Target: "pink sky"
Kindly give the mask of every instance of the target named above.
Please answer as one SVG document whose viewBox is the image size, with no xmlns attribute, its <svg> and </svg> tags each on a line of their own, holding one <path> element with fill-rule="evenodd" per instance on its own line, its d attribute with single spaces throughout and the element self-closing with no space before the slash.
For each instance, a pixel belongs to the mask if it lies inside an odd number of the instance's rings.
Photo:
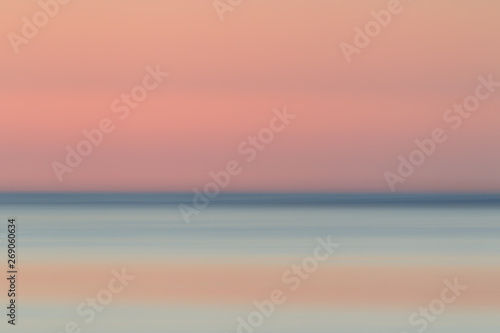
<svg viewBox="0 0 500 333">
<path fill-rule="evenodd" d="M 500 191 L 500 88 L 455 132 L 442 120 L 444 111 L 474 92 L 478 76 L 491 74 L 500 82 L 499 1 L 401 1 L 404 10 L 348 65 L 339 47 L 340 42 L 353 43 L 355 25 L 362 27 L 371 20 L 370 11 L 387 8 L 387 1 L 348 1 L 248 0 L 220 21 L 210 1 L 122 1 L 74 0 L 65 6 L 16 54 L 6 36 L 10 31 L 20 34 L 23 16 L 32 17 L 40 8 L 36 1 L 1 2 L 0 8 L 0 68 L 0 94 L 2 120 L 0 124 L 1 190 L 129 190 L 188 191 L 209 181 L 208 172 L 222 170 L 230 159 L 242 161 L 243 172 L 233 179 L 227 191 L 390 191 L 383 176 L 386 171 L 396 172 L 399 154 L 406 156 L 415 148 L 413 140 L 427 138 L 436 127 L 446 128 L 449 138 L 404 184 L 397 185 L 399 191 Z M 81 130 L 95 128 L 103 118 L 111 118 L 117 127 L 74 171 L 59 182 L 51 166 L 52 161 L 64 162 L 66 145 L 75 147 L 82 138 Z M 272 110 L 284 106 L 298 117 L 249 164 L 236 150 L 242 141 L 266 127 L 273 116 Z M 147 67 L 158 65 L 171 75 L 122 121 L 111 110 L 111 102 L 142 82 Z"/>
</svg>

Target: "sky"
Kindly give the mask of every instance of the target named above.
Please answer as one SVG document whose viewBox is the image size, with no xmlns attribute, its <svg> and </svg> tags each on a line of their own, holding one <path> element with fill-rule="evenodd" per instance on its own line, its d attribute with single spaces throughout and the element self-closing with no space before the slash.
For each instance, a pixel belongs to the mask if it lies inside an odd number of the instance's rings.
<svg viewBox="0 0 500 333">
<path fill-rule="evenodd" d="M 491 93 L 455 130 L 443 117 L 447 110 L 475 93 L 479 76 L 500 81 L 499 2 L 494 0 L 401 1 L 399 10 L 366 47 L 347 58 L 340 47 L 344 42 L 355 46 L 355 29 L 373 21 L 372 11 L 387 10 L 389 1 L 351 1 L 247 0 L 219 16 L 211 1 L 192 0 L 142 1 L 119 0 L 73 0 L 59 7 L 36 34 L 13 47 L 12 32 L 22 37 L 23 16 L 30 20 L 42 9 L 37 1 L 0 2 L 0 85 L 1 117 L 0 126 L 0 191 L 190 191 L 211 181 L 209 173 L 224 170 L 229 161 L 238 161 L 242 171 L 232 177 L 225 191 L 370 192 L 498 192 L 500 188 L 500 112 L 500 91 Z M 150 68 L 168 72 L 154 88 L 123 120 L 111 105 L 142 83 Z M 238 148 L 267 127 L 278 112 L 285 109 L 295 117 L 260 150 L 251 161 Z M 417 147 L 414 141 L 428 139 L 440 127 L 447 137 L 408 177 L 399 175 L 400 155 L 407 159 Z M 81 131 L 98 128 L 103 119 L 110 119 L 113 128 L 75 168 L 66 163 L 67 147 L 76 148 L 85 138 Z M 388 172 L 404 180 L 389 186 Z"/>
</svg>

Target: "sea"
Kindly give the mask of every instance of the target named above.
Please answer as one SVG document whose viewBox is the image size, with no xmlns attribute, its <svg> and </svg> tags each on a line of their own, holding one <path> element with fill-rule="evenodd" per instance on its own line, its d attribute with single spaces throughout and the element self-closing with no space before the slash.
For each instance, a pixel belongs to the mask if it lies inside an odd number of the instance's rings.
<svg viewBox="0 0 500 333">
<path fill-rule="evenodd" d="M 432 332 L 441 333 L 500 333 L 500 194 L 460 194 L 406 193 L 402 194 L 256 193 L 225 193 L 193 203 L 194 193 L 107 193 L 0 193 L 0 259 L 2 274 L 8 275 L 8 219 L 15 219 L 16 271 L 16 327 L 8 323 L 9 285 L 5 278 L 0 292 L 4 313 L 0 331 L 35 332 L 141 333 L 158 332 L 187 333 L 254 333 L 390 333 Z M 443 290 L 455 280 L 468 287 L 450 303 L 443 301 Z M 282 294 L 279 302 L 273 301 L 272 292 L 276 290 Z M 323 245 L 329 242 L 339 246 L 329 250 Z M 190 207 L 189 221 L 181 212 Z M 422 314 L 421 309 L 431 309 L 428 316 Z M 131 279 L 122 281 L 125 270 Z M 321 252 L 326 259 L 319 260 L 317 254 Z M 112 288 L 113 282 L 123 287 Z"/>
</svg>

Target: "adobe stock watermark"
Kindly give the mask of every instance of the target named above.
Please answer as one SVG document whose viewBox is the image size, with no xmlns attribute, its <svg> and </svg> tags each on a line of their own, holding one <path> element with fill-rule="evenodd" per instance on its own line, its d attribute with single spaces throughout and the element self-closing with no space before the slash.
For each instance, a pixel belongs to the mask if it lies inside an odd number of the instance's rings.
<svg viewBox="0 0 500 333">
<path fill-rule="evenodd" d="M 400 0 L 389 0 L 386 5 L 386 9 L 382 9 L 378 11 L 372 10 L 370 14 L 373 19 L 366 23 L 363 29 L 358 26 L 353 27 L 355 33 L 352 43 L 340 42 L 339 46 L 348 64 L 351 64 L 353 55 L 358 55 L 371 44 L 372 40 L 381 34 L 382 30 L 390 25 L 394 15 L 401 14 L 404 8 Z M 413 0 L 407 0 L 411 2 Z"/>
<path fill-rule="evenodd" d="M 227 162 L 225 169 L 217 172 L 210 171 L 208 175 L 212 181 L 207 182 L 201 189 L 195 187 L 193 190 L 194 195 L 192 201 L 192 205 L 180 204 L 178 207 L 183 219 L 185 223 L 189 224 L 193 215 L 199 215 L 201 211 L 209 206 L 211 200 L 218 196 L 221 191 L 230 185 L 232 179 L 243 172 L 242 162 L 234 159 Z M 274 141 L 276 135 L 284 131 L 297 116 L 296 114 L 289 113 L 285 106 L 283 110 L 273 109 L 273 116 L 269 121 L 269 126 L 263 128 L 255 135 L 249 136 L 238 145 L 237 152 L 243 158 L 246 163 L 250 163 L 254 161 L 263 150 Z"/>
<path fill-rule="evenodd" d="M 232 12 L 237 8 L 243 3 L 243 0 L 213 0 L 212 4 L 220 20 L 223 21 L 225 20 L 225 13 L 230 12 Z"/>
<path fill-rule="evenodd" d="M 421 140 L 417 139 L 414 141 L 416 148 L 410 152 L 407 156 L 399 155 L 398 158 L 399 164 L 395 172 L 387 171 L 383 174 L 388 185 L 392 192 L 396 192 L 396 185 L 404 182 L 415 173 L 416 169 L 424 164 L 426 160 L 436 152 L 439 145 L 447 141 L 449 137 L 445 128 L 438 127 L 431 131 L 430 136 Z M 466 97 L 460 104 L 456 103 L 450 108 L 443 113 L 443 121 L 455 131 L 461 128 L 464 120 L 470 118 L 475 111 L 479 110 L 481 103 L 489 99 L 500 85 L 500 81 L 494 81 L 492 73 L 486 78 L 482 76 L 478 77 L 479 84 L 475 88 L 474 93 Z"/>
<path fill-rule="evenodd" d="M 334 251 L 340 247 L 340 244 L 332 242 L 330 235 L 325 240 L 321 238 L 316 239 L 318 244 L 314 251 L 313 255 L 305 258 L 299 265 L 293 265 L 283 273 L 281 279 L 282 283 L 288 287 L 288 293 L 297 291 L 304 281 L 308 280 L 311 276 L 319 268 L 319 264 L 326 261 L 333 255 Z M 283 288 L 279 288 L 271 291 L 268 299 L 253 302 L 255 310 L 251 312 L 244 319 L 241 315 L 236 318 L 237 324 L 236 333 L 252 333 L 264 324 L 265 320 L 273 315 L 276 309 L 277 305 L 281 305 L 285 303 L 287 299 L 287 291 Z"/>
<path fill-rule="evenodd" d="M 84 324 L 88 325 L 94 321 L 98 313 L 102 312 L 106 306 L 110 305 L 117 295 L 123 292 L 131 280 L 132 281 L 137 277 L 126 273 L 124 266 L 121 271 L 112 270 L 111 273 L 113 276 L 108 282 L 107 287 L 100 290 L 96 293 L 95 297 L 89 297 L 83 302 L 78 305 L 76 309 L 76 315 L 81 318 L 79 322 L 75 321 L 70 321 L 65 324 L 63 330 L 59 333 L 81 333 Z"/>
<path fill-rule="evenodd" d="M 18 54 L 20 51 L 20 45 L 29 43 L 29 41 L 36 37 L 41 29 L 47 25 L 51 19 L 58 15 L 62 5 L 66 5 L 73 0 L 39 0 L 38 3 L 40 9 L 34 13 L 30 19 L 24 15 L 21 19 L 22 23 L 22 26 L 20 30 L 20 34 L 13 32 L 9 32 L 7 36 L 15 53 Z"/>
<path fill-rule="evenodd" d="M 457 299 L 468 287 L 464 285 L 459 284 L 458 278 L 455 278 L 452 283 L 448 279 L 444 280 L 445 288 L 443 288 L 439 297 L 432 300 L 427 307 L 421 307 L 410 315 L 408 321 L 409 325 L 414 328 L 419 333 L 425 332 L 431 323 L 435 322 L 439 315 L 443 314 L 447 306 L 453 304 Z M 408 333 L 406 330 L 400 333 Z"/>
<path fill-rule="evenodd" d="M 103 143 L 105 135 L 112 133 L 116 128 L 115 122 L 109 118 L 102 118 L 95 129 L 85 129 L 81 132 L 83 137 L 74 147 L 67 145 L 66 150 L 65 164 L 54 160 L 51 165 L 54 172 L 59 182 L 64 182 L 63 176 L 67 173 L 71 173 L 83 162 L 84 158 L 92 154 L 94 149 Z M 118 119 L 123 121 L 129 117 L 131 110 L 138 108 L 139 104 L 147 98 L 149 93 L 157 89 L 164 80 L 169 74 L 160 70 L 160 64 L 156 68 L 146 67 L 147 74 L 143 77 L 142 83 L 133 87 L 129 94 L 123 94 L 112 102 L 110 107 L 112 112 L 118 115 Z"/>
</svg>

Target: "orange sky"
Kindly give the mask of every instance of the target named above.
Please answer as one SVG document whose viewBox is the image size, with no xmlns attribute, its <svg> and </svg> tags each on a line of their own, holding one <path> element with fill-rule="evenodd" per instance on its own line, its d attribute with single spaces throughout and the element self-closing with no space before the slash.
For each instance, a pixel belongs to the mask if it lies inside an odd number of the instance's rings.
<svg viewBox="0 0 500 333">
<path fill-rule="evenodd" d="M 1 190 L 141 190 L 188 191 L 209 181 L 208 172 L 222 170 L 230 159 L 242 161 L 243 172 L 232 180 L 228 191 L 390 191 L 383 176 L 386 171 L 396 172 L 399 154 L 407 155 L 415 148 L 413 140 L 426 138 L 437 127 L 447 128 L 450 138 L 403 184 L 398 185 L 399 191 L 500 191 L 500 159 L 498 152 L 500 141 L 500 90 L 489 99 L 456 131 L 449 130 L 442 117 L 445 110 L 475 91 L 478 76 L 491 74 L 500 81 L 499 11 L 500 2 L 483 0 L 401 1 L 404 10 L 348 65 L 339 47 L 340 42 L 353 43 L 355 25 L 362 27 L 371 20 L 370 11 L 387 8 L 387 1 L 339 1 L 259 0 L 245 1 L 221 22 L 210 1 L 186 1 L 74 0 L 60 8 L 58 13 L 16 54 L 7 36 L 10 32 L 21 33 L 23 15 L 30 18 L 40 9 L 37 1 L 19 1 L 0 4 L 0 71 L 0 95 L 2 120 L 0 124 Z M 53 161 L 64 162 L 66 145 L 74 147 L 84 138 L 80 131 L 97 127 L 102 118 L 112 118 L 117 128 L 70 174 L 60 183 L 51 166 Z M 285 107 L 298 117 L 249 164 L 237 151 L 239 143 L 269 125 L 273 109 Z M 111 110 L 111 102 L 142 82 L 147 66 L 157 66 L 171 75 L 122 121 Z"/>
</svg>

